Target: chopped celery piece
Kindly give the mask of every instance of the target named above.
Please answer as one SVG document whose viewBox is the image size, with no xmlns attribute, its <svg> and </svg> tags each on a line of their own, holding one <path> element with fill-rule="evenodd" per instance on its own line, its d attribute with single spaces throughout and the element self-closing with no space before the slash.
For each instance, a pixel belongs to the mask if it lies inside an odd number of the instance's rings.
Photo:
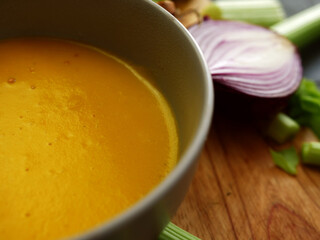
<svg viewBox="0 0 320 240">
<path fill-rule="evenodd" d="M 275 141 L 279 143 L 283 143 L 291 138 L 298 132 L 300 128 L 299 124 L 287 115 L 283 113 L 278 113 L 275 117 L 271 122 L 266 132 L 266 135 Z"/>
<path fill-rule="evenodd" d="M 286 19 L 272 26 L 270 28 L 281 35 L 285 36 L 295 44 L 299 47 L 302 47 L 311 42 L 320 36 L 320 4 L 318 4 Z"/>
<path fill-rule="evenodd" d="M 248 22 L 254 24 L 268 27 L 284 19 L 285 13 L 280 2 L 277 0 L 243 0 L 225 1 L 213 1 L 205 8 L 203 10 L 201 14 L 204 16 L 208 16 L 213 19 L 235 20 Z"/>
<path fill-rule="evenodd" d="M 304 78 L 301 83 L 298 89 L 295 93 L 290 99 L 289 104 L 289 116 L 296 120 L 300 124 L 304 126 L 310 127 L 316 135 L 320 138 L 320 91 L 315 83 L 311 80 Z"/>
<path fill-rule="evenodd" d="M 302 147 L 302 161 L 304 164 L 319 165 L 320 167 L 320 142 L 311 142 L 307 143 L 304 143 Z"/>
<path fill-rule="evenodd" d="M 202 240 L 185 231 L 170 222 L 162 232 L 158 238 L 158 240 Z"/>
<path fill-rule="evenodd" d="M 297 171 L 296 168 L 299 162 L 299 160 L 298 156 L 294 147 L 290 147 L 290 148 L 280 151 L 276 151 L 270 150 L 272 157 L 273 160 L 275 164 L 286 172 L 293 175 L 296 175 Z"/>
</svg>

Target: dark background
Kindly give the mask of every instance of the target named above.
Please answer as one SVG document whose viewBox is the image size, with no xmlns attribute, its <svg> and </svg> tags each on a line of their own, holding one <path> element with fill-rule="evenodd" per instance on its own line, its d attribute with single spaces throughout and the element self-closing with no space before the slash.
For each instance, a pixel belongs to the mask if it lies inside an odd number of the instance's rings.
<svg viewBox="0 0 320 240">
<path fill-rule="evenodd" d="M 304 76 L 312 79 L 317 81 L 319 87 L 320 85 L 320 39 L 317 40 L 317 41 L 300 50 L 300 52 L 304 69 Z M 311 6 L 320 3 L 320 0 L 281 0 L 282 3 L 285 9 L 288 16 L 298 12 Z"/>
</svg>

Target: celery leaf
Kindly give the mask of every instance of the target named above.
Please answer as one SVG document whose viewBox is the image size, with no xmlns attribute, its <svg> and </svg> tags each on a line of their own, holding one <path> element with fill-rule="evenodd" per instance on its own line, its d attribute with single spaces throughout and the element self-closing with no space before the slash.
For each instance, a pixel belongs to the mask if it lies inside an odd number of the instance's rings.
<svg viewBox="0 0 320 240">
<path fill-rule="evenodd" d="M 270 150 L 272 158 L 275 164 L 286 172 L 293 175 L 296 175 L 297 171 L 296 169 L 299 162 L 299 158 L 294 147 L 290 147 L 290 148 L 279 151 Z"/>
</svg>

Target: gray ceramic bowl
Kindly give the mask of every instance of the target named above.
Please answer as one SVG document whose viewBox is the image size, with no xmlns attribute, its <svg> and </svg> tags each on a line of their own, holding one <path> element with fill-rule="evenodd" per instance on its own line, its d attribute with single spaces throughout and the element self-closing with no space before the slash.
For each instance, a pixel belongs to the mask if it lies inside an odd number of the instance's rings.
<svg viewBox="0 0 320 240">
<path fill-rule="evenodd" d="M 141 201 L 112 220 L 104 223 L 88 232 L 79 235 L 74 239 L 128 239 L 133 240 L 156 239 L 159 233 L 169 221 L 184 197 L 196 167 L 197 158 L 204 142 L 209 128 L 213 107 L 213 90 L 208 72 L 200 50 L 183 26 L 173 17 L 150 0 L 28 0 L 0 0 L 0 39 L 23 36 L 45 36 L 68 39 L 87 43 L 108 51 L 136 65 L 146 67 L 155 80 L 157 85 L 171 105 L 177 120 L 180 142 L 180 161 L 174 170 L 163 182 Z"/>
</svg>

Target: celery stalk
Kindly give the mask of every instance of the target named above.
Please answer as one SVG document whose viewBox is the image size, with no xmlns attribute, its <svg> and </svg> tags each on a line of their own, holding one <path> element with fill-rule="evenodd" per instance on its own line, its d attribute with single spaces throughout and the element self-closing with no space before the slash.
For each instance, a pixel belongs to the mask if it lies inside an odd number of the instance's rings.
<svg viewBox="0 0 320 240">
<path fill-rule="evenodd" d="M 272 26 L 271 25 L 271 29 L 280 34 L 286 37 L 294 43 L 297 47 L 302 47 L 306 45 L 314 40 L 320 36 L 320 4 L 318 4 L 286 19 Z"/>
<path fill-rule="evenodd" d="M 244 21 L 250 23 L 267 27 L 272 25 L 284 19 L 285 13 L 280 2 L 277 0 L 243 0 L 223 1 L 213 1 L 205 8 L 203 10 L 201 14 L 204 16 L 208 16 L 213 19 L 235 20 L 240 21 Z"/>
<path fill-rule="evenodd" d="M 158 238 L 158 240 L 202 240 L 198 238 L 183 230 L 172 223 L 170 222 L 162 232 Z"/>
<path fill-rule="evenodd" d="M 320 167 L 320 143 L 318 142 L 311 142 L 309 143 L 304 143 L 302 147 L 302 161 L 304 164 L 319 165 Z"/>
<path fill-rule="evenodd" d="M 296 135 L 300 128 L 299 124 L 291 118 L 285 114 L 283 113 L 278 113 L 271 122 L 266 132 L 266 135 L 275 141 L 279 143 L 283 143 L 292 138 Z"/>
</svg>

